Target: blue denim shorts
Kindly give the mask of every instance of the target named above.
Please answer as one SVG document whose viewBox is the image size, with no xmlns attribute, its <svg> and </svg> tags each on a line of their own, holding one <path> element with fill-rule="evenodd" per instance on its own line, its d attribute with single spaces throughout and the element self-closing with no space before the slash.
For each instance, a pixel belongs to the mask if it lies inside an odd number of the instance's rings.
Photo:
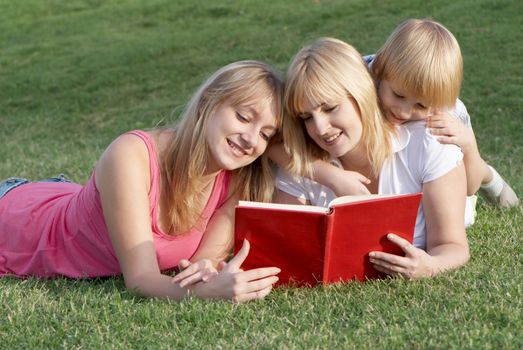
<svg viewBox="0 0 523 350">
<path fill-rule="evenodd" d="M 1 182 L 0 183 L 0 199 L 4 196 L 10 191 L 17 187 L 32 182 L 29 180 L 24 178 L 16 177 L 11 177 Z M 37 181 L 38 182 L 66 182 L 70 183 L 71 181 L 66 178 L 64 174 L 61 174 L 57 176 Z"/>
</svg>

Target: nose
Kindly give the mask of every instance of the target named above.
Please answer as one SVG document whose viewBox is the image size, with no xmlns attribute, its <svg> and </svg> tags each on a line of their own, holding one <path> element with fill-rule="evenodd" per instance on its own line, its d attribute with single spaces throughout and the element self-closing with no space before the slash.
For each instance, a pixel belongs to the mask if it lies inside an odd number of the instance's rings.
<svg viewBox="0 0 523 350">
<path fill-rule="evenodd" d="M 410 104 L 406 102 L 400 103 L 398 113 L 400 118 L 405 119 L 410 119 L 410 118 L 412 111 L 413 106 Z"/>
<path fill-rule="evenodd" d="M 260 132 L 261 131 L 254 127 L 252 127 L 247 130 L 244 131 L 241 135 L 241 139 L 244 144 L 242 146 L 246 148 L 255 148 L 258 142 L 258 137 Z"/>
<path fill-rule="evenodd" d="M 312 115 L 312 119 L 313 119 L 311 123 L 314 128 L 314 130 L 318 135 L 322 135 L 323 134 L 327 131 L 330 126 L 328 120 L 325 116 L 320 113 L 315 113 Z"/>
</svg>

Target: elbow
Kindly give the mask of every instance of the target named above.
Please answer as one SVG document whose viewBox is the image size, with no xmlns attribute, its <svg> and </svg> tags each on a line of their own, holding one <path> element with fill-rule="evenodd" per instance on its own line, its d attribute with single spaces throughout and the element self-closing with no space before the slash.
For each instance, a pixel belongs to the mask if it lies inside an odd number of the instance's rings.
<svg viewBox="0 0 523 350">
<path fill-rule="evenodd" d="M 141 290 L 140 285 L 140 284 L 133 281 L 129 281 L 125 280 L 125 286 L 127 290 L 133 294 L 137 294 L 143 296 L 145 296 Z"/>
<path fill-rule="evenodd" d="M 466 243 L 464 247 L 463 260 L 463 265 L 467 263 L 470 259 L 470 251 L 468 243 Z"/>
<path fill-rule="evenodd" d="M 455 264 L 453 268 L 458 268 L 467 264 L 470 259 L 470 252 L 469 247 L 467 242 L 460 244 L 458 244 L 458 250 L 454 252 L 455 258 Z"/>
<path fill-rule="evenodd" d="M 147 284 L 144 280 L 144 279 L 139 276 L 124 276 L 124 283 L 127 290 L 132 293 L 135 294 L 146 297 L 150 296 L 147 292 Z"/>
</svg>

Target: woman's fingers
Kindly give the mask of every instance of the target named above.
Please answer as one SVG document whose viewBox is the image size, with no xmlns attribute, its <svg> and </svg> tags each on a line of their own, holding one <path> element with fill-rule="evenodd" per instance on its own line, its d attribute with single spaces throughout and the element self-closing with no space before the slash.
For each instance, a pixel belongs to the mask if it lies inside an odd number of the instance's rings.
<svg viewBox="0 0 523 350">
<path fill-rule="evenodd" d="M 261 290 L 256 291 L 233 297 L 232 300 L 235 303 L 240 303 L 250 301 L 250 300 L 261 299 L 265 297 L 270 293 L 272 289 L 272 285 L 269 286 Z"/>
<path fill-rule="evenodd" d="M 227 264 L 224 268 L 226 270 L 230 272 L 233 272 L 238 270 L 247 257 L 249 253 L 250 248 L 250 244 L 248 240 L 244 239 L 242 247 L 238 252 Z"/>
<path fill-rule="evenodd" d="M 261 279 L 268 277 L 273 276 L 281 272 L 281 269 L 280 269 L 276 267 L 268 267 L 266 268 L 258 268 L 241 272 L 237 274 L 236 279 L 239 282 L 246 282 L 253 281 Z"/>
<path fill-rule="evenodd" d="M 227 266 L 227 262 L 222 260 L 222 261 L 219 262 L 217 266 L 217 270 L 220 271 Z"/>
<path fill-rule="evenodd" d="M 417 251 L 417 248 L 416 248 L 407 240 L 395 234 L 390 233 L 388 234 L 387 235 L 387 239 L 388 239 L 395 244 L 401 248 L 406 255 L 415 255 Z"/>
<path fill-rule="evenodd" d="M 179 263 L 178 264 L 179 269 L 181 270 L 185 270 L 187 268 L 191 265 L 191 262 L 189 260 L 185 259 L 181 259 Z"/>
<path fill-rule="evenodd" d="M 371 181 L 371 180 L 362 174 L 358 172 L 352 172 L 355 176 L 357 180 L 365 184 L 369 184 Z"/>
<path fill-rule="evenodd" d="M 183 288 L 192 284 L 200 282 L 206 282 L 213 276 L 217 274 L 217 271 L 213 268 L 209 268 L 211 269 L 206 269 L 199 271 L 196 273 L 184 279 L 179 282 L 179 286 Z"/>
<path fill-rule="evenodd" d="M 401 273 L 385 267 L 378 265 L 374 265 L 374 268 L 378 271 L 384 273 L 393 277 L 402 277 L 405 276 Z"/>
<path fill-rule="evenodd" d="M 276 276 L 272 275 L 267 277 L 242 283 L 237 286 L 235 290 L 236 294 L 242 294 L 254 292 L 263 289 L 276 283 L 280 279 Z"/>
<path fill-rule="evenodd" d="M 200 271 L 186 278 L 179 281 L 179 286 L 182 287 L 182 288 L 197 282 L 201 281 L 203 276 L 202 272 Z"/>
<path fill-rule="evenodd" d="M 173 283 L 177 283 L 198 272 L 206 269 L 210 269 L 212 268 L 212 264 L 210 260 L 206 259 L 203 259 L 191 264 L 182 271 L 175 276 L 174 276 L 172 281 Z M 182 266 L 182 262 L 181 260 L 179 265 L 180 267 Z"/>
</svg>

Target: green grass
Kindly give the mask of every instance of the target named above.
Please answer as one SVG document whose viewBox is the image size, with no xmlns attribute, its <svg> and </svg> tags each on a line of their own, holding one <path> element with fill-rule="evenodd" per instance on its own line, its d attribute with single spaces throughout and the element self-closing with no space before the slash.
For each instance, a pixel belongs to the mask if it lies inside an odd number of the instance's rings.
<svg viewBox="0 0 523 350">
<path fill-rule="evenodd" d="M 283 70 L 300 46 L 320 36 L 334 36 L 350 42 L 363 53 L 374 53 L 397 23 L 409 17 L 433 17 L 454 32 L 461 45 L 465 63 L 465 79 L 461 96 L 469 109 L 483 157 L 500 171 L 519 194 L 523 194 L 523 133 L 522 112 L 523 3 L 517 0 L 411 1 L 306 1 L 290 0 L 273 2 L 245 1 L 74 1 L 0 1 L 0 178 L 16 175 L 37 179 L 64 172 L 81 184 L 89 177 L 93 164 L 111 140 L 129 129 L 153 127 L 171 122 L 197 85 L 209 74 L 226 63 L 242 59 L 264 60 Z M 304 289 L 278 289 L 264 300 L 243 305 L 195 300 L 180 303 L 138 298 L 127 292 L 120 278 L 89 281 L 0 279 L 0 343 L 3 348 L 304 348 L 523 348 L 523 213 L 521 207 L 503 212 L 480 203 L 477 223 L 468 231 L 472 256 L 466 267 L 430 280 L 416 281 L 388 280 Z"/>
</svg>

